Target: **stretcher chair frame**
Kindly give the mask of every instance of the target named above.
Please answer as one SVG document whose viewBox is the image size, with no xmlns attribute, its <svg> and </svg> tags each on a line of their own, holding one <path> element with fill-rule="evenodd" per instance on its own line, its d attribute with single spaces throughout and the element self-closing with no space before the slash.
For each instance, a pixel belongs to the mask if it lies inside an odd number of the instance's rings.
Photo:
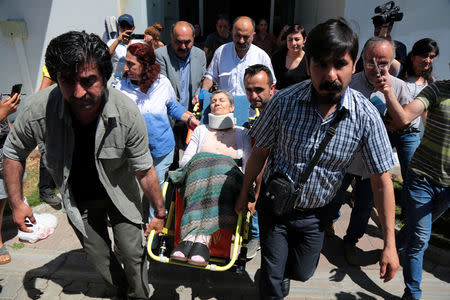
<svg viewBox="0 0 450 300">
<path fill-rule="evenodd" d="M 211 257 L 208 264 L 205 267 L 188 264 L 187 262 L 181 262 L 170 258 L 170 253 L 166 253 L 166 246 L 164 241 L 158 247 L 158 254 L 154 253 L 152 249 L 153 240 L 155 237 L 155 230 L 152 230 L 149 235 L 147 243 L 147 251 L 150 258 L 158 262 L 212 271 L 225 271 L 229 270 L 233 267 L 236 267 L 235 272 L 240 273 L 245 271 L 247 249 L 248 235 L 251 215 L 249 211 L 243 218 L 243 213 L 239 212 L 237 220 L 237 225 L 234 234 L 234 242 L 232 242 L 232 250 L 230 258 L 219 258 Z M 162 240 L 166 237 L 174 236 L 174 231 L 170 229 L 175 216 L 175 200 L 171 200 L 168 216 L 164 227 L 162 231 Z M 163 186 L 163 195 L 165 199 L 169 184 L 169 183 L 167 180 Z M 242 246 L 239 252 L 239 246 Z"/>
</svg>

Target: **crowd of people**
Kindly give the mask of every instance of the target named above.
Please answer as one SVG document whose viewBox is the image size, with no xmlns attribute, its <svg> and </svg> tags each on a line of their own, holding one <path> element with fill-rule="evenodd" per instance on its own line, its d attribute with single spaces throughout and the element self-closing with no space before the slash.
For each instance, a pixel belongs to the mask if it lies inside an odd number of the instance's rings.
<svg viewBox="0 0 450 300">
<path fill-rule="evenodd" d="M 350 264 L 359 265 L 357 242 L 364 234 L 374 205 L 378 213 L 384 244 L 380 260 L 380 277 L 386 282 L 392 279 L 400 265 L 398 251 L 402 256 L 405 289 L 402 299 L 420 299 L 423 256 L 430 237 L 432 222 L 450 207 L 450 189 L 450 81 L 437 81 L 433 73 L 433 60 L 439 53 L 437 42 L 427 37 L 417 41 L 408 56 L 404 45 L 389 36 L 394 22 L 375 24 L 374 36 L 364 43 L 358 63 L 359 44 L 357 35 L 344 19 L 331 19 L 316 26 L 308 33 L 300 24 L 285 25 L 278 38 L 268 32 L 268 21 L 241 15 L 232 24 L 226 15 L 218 15 L 215 32 L 199 40 L 200 28 L 185 21 L 177 21 L 170 29 L 170 43 L 164 45 L 159 38 L 164 27 L 156 23 L 146 29 L 143 41 L 133 38 L 134 18 L 126 13 L 118 18 L 119 36 L 104 43 L 96 34 L 72 31 L 54 38 L 48 46 L 45 56 L 48 83 L 22 107 L 10 133 L 6 117 L 17 109 L 20 95 L 15 94 L 0 103 L 0 137 L 3 160 L 3 173 L 0 192 L 0 217 L 8 198 L 17 227 L 27 233 L 26 219 L 35 223 L 32 211 L 24 202 L 22 184 L 25 159 L 38 144 L 41 152 L 43 172 L 58 189 L 69 220 L 91 262 L 107 283 L 116 289 L 119 297 L 146 300 L 149 294 L 147 264 L 142 233 L 161 232 L 167 214 L 161 190 L 169 172 L 175 184 L 206 174 L 215 188 L 200 196 L 192 191 L 204 189 L 203 184 L 191 185 L 184 191 L 186 202 L 181 227 L 181 241 L 171 254 L 171 259 L 198 266 L 208 265 L 211 236 L 218 228 L 234 226 L 238 213 L 248 211 L 252 213 L 247 256 L 251 260 L 261 248 L 261 273 L 259 287 L 261 299 L 281 299 L 289 294 L 290 280 L 308 281 L 316 270 L 326 231 L 338 217 L 346 189 L 352 182 L 355 202 L 344 241 L 344 256 Z M 404 182 L 401 207 L 407 223 L 396 237 L 394 189 L 389 171 L 395 163 L 393 148 L 397 150 Z M 201 125 L 192 110 L 210 93 L 209 124 Z M 257 121 L 245 123 L 246 128 L 237 125 L 234 115 L 238 111 Z M 251 109 L 236 106 L 233 98 L 246 96 Z M 11 260 L 0 238 L 0 264 Z M 113 230 L 115 249 L 111 248 L 107 218 Z M 60 203 L 50 191 L 48 198 Z M 185 138 L 193 130 L 190 141 Z M 121 253 L 121 262 L 114 254 Z"/>
</svg>

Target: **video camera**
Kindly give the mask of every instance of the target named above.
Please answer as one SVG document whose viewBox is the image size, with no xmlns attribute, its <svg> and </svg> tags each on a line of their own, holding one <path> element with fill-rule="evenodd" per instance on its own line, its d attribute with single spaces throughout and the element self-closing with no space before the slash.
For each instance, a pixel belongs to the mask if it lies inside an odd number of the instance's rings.
<svg viewBox="0 0 450 300">
<path fill-rule="evenodd" d="M 382 5 L 376 7 L 374 11 L 377 15 L 371 18 L 375 27 L 378 27 L 384 24 L 393 24 L 394 22 L 401 21 L 403 17 L 403 13 L 398 11 L 400 10 L 399 6 L 395 6 L 395 5 L 394 1 L 390 1 Z"/>
</svg>

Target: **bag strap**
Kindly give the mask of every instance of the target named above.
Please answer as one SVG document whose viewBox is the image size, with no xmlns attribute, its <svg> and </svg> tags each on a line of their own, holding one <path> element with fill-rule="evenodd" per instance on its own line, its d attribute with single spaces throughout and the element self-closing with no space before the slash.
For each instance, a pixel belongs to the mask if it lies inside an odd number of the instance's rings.
<svg viewBox="0 0 450 300">
<path fill-rule="evenodd" d="M 343 106 L 339 111 L 337 116 L 333 119 L 331 126 L 327 130 L 326 134 L 313 157 L 307 166 L 300 179 L 299 186 L 303 185 L 307 181 L 310 174 L 317 163 L 321 155 L 324 151 L 327 145 L 335 134 L 340 121 L 343 119 L 344 115 L 348 110 Z"/>
</svg>

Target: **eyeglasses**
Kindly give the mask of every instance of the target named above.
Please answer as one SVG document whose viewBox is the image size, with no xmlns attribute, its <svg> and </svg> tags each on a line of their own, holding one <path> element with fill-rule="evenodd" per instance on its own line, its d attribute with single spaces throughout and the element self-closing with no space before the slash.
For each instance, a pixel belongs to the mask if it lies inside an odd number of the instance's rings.
<svg viewBox="0 0 450 300">
<path fill-rule="evenodd" d="M 389 68 L 390 66 L 390 64 L 388 63 L 379 63 L 378 66 L 381 69 Z M 371 62 L 365 62 L 364 64 L 369 68 L 375 68 L 375 64 Z"/>
</svg>

